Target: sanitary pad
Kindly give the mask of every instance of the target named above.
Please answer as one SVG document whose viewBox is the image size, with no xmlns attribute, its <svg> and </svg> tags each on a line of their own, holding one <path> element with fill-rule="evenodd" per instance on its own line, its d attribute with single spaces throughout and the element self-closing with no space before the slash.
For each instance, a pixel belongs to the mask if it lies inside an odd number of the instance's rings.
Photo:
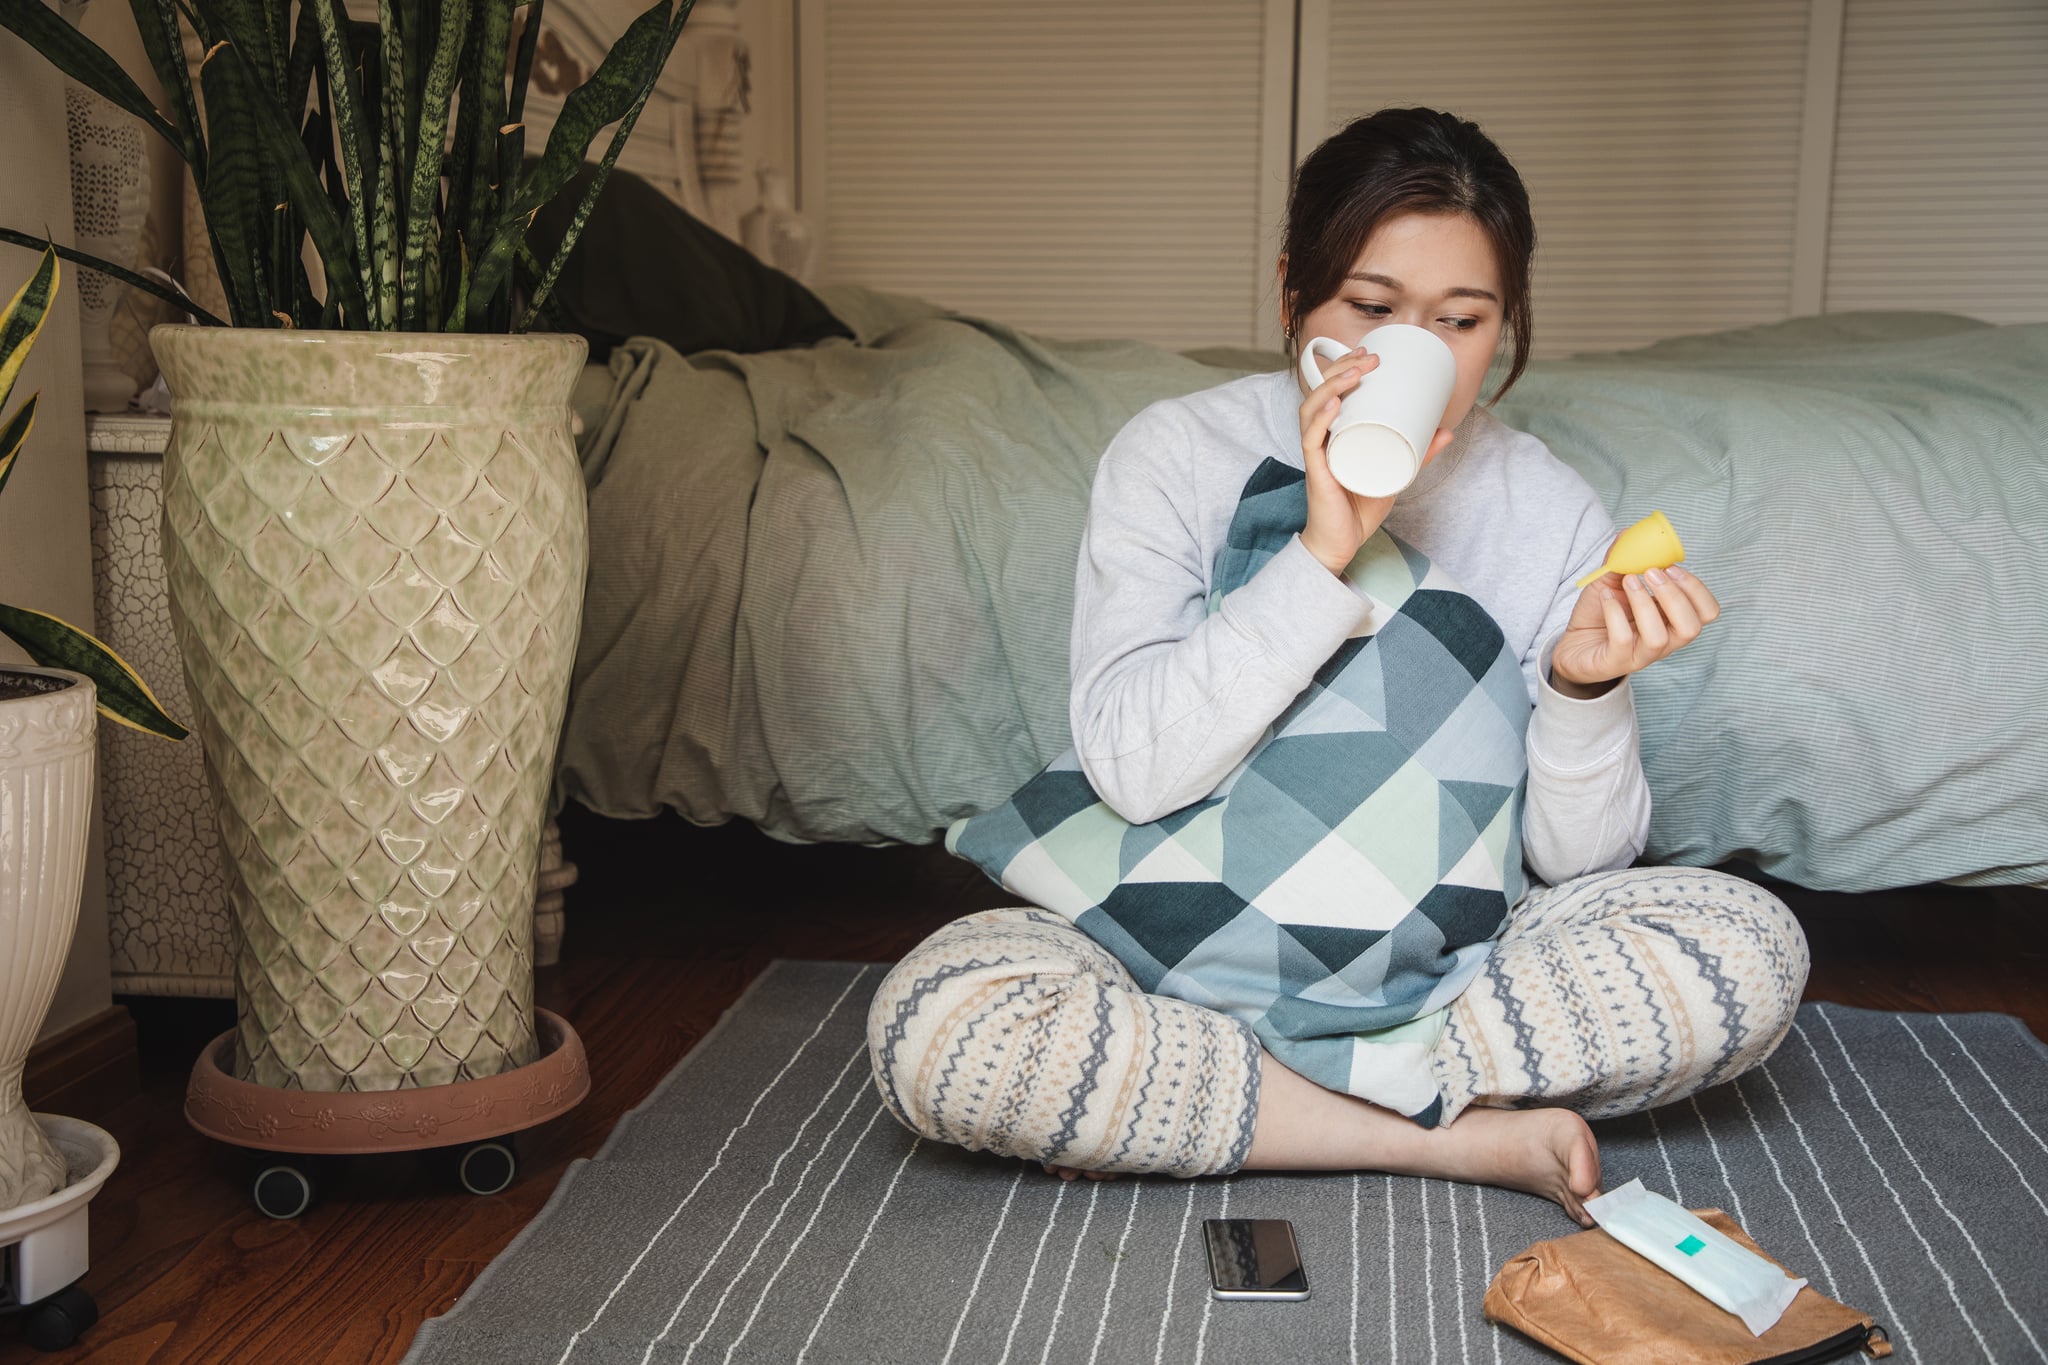
<svg viewBox="0 0 2048 1365">
<path fill-rule="evenodd" d="M 1740 1319 L 1752 1334 L 1761 1335 L 1776 1323 L 1807 1281 L 1790 1275 L 1769 1260 L 1751 1252 L 1668 1198 L 1645 1189 L 1637 1178 L 1614 1190 L 1585 1202 L 1586 1210 L 1609 1234 Z"/>
</svg>

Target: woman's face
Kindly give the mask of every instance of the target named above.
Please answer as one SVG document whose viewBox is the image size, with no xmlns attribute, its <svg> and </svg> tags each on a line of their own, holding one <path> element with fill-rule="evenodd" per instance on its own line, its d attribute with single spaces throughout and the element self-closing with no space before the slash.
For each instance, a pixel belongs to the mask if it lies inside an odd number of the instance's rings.
<svg viewBox="0 0 2048 1365">
<path fill-rule="evenodd" d="M 1441 426 L 1454 429 L 1472 409 L 1500 341 L 1504 320 L 1500 274 L 1491 242 L 1475 221 L 1465 215 L 1408 212 L 1385 219 L 1372 233 L 1337 294 L 1304 316 L 1297 335 L 1300 345 L 1322 335 L 1354 347 L 1374 328 L 1391 322 L 1425 327 L 1447 342 L 1457 362 L 1457 384 Z"/>
</svg>

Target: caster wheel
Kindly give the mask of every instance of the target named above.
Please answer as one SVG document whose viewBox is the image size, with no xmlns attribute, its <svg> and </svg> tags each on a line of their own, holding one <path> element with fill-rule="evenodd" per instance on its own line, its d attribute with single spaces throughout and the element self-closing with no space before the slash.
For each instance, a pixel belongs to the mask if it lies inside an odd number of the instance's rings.
<svg viewBox="0 0 2048 1365">
<path fill-rule="evenodd" d="M 516 1180 L 518 1166 L 516 1157 L 507 1141 L 485 1141 L 465 1148 L 459 1157 L 457 1172 L 462 1187 L 474 1195 L 490 1195 L 502 1192 Z"/>
<path fill-rule="evenodd" d="M 28 1308 L 25 1314 L 24 1333 L 29 1343 L 40 1351 L 57 1351 L 72 1345 L 80 1335 L 96 1323 L 99 1315 L 95 1302 L 89 1294 L 74 1285 Z"/>
<path fill-rule="evenodd" d="M 316 1193 L 315 1185 L 308 1172 L 295 1165 L 279 1164 L 266 1167 L 259 1172 L 252 1183 L 251 1194 L 257 1209 L 272 1219 L 287 1220 L 298 1217 L 311 1207 Z"/>
</svg>

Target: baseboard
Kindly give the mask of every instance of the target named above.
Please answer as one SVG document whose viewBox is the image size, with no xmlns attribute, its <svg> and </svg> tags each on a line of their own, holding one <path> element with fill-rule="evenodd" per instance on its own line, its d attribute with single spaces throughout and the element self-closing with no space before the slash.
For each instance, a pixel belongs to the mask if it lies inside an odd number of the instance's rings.
<svg viewBox="0 0 2048 1365">
<path fill-rule="evenodd" d="M 141 1089 L 136 1026 L 127 1007 L 115 1005 L 35 1045 L 28 1054 L 23 1075 L 23 1094 L 31 1109 L 96 1121 Z"/>
</svg>

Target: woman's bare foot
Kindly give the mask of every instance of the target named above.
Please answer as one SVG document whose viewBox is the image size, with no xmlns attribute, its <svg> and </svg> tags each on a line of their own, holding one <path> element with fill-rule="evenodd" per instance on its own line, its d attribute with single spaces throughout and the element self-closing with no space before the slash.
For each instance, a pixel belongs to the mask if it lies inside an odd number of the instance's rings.
<svg viewBox="0 0 2048 1365">
<path fill-rule="evenodd" d="M 1594 1226 L 1582 1203 L 1600 1192 L 1601 1167 L 1596 1139 L 1583 1117 L 1566 1109 L 1507 1110 L 1470 1107 L 1446 1128 L 1426 1131 L 1416 1148 L 1414 1173 L 1516 1189 L 1555 1201 L 1582 1226 Z"/>
<path fill-rule="evenodd" d="M 1395 1112 L 1325 1089 L 1289 1070 L 1269 1055 L 1262 1056 L 1260 1105 L 1245 1168 L 1257 1170 L 1358 1170 L 1427 1176 L 1503 1186 L 1554 1200 L 1583 1227 L 1593 1225 L 1582 1204 L 1600 1191 L 1600 1162 L 1596 1140 L 1583 1118 L 1565 1109 L 1506 1110 L 1469 1107 L 1446 1128 L 1425 1129 Z"/>
</svg>

